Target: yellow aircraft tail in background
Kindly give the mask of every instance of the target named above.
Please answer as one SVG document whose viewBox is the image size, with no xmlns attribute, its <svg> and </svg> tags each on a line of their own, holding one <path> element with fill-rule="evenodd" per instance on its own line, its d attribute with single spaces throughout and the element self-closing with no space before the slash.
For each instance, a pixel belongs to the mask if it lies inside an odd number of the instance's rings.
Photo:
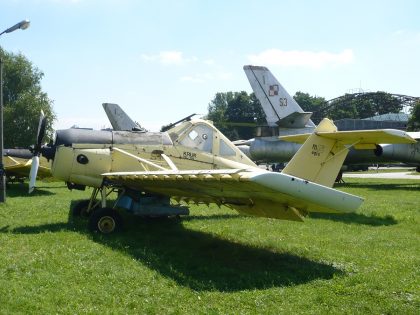
<svg viewBox="0 0 420 315">
<path fill-rule="evenodd" d="M 328 119 L 323 119 L 312 134 L 304 134 L 278 137 L 283 140 L 300 143 L 304 143 L 282 172 L 283 173 L 305 179 L 328 187 L 332 187 L 342 165 L 349 150 L 352 146 L 356 149 L 375 149 L 376 145 L 380 143 L 415 143 L 415 141 L 404 132 L 399 130 L 370 130 L 348 131 L 337 131 L 337 128 L 332 121 Z"/>
</svg>

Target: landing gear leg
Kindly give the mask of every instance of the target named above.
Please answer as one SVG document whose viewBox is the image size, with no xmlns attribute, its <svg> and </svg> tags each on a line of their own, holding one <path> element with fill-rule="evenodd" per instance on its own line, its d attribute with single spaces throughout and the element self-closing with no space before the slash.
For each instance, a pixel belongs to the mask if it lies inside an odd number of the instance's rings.
<svg viewBox="0 0 420 315">
<path fill-rule="evenodd" d="M 81 217 L 88 218 L 95 209 L 98 208 L 99 204 L 100 201 L 97 200 L 97 196 L 98 194 L 99 188 L 94 188 L 94 189 L 89 200 L 83 200 L 76 204 L 72 211 L 72 215 L 76 217 Z"/>
<path fill-rule="evenodd" d="M 113 208 L 107 207 L 107 197 L 114 191 L 113 187 L 107 190 L 107 186 L 102 186 L 99 188 L 95 188 L 93 192 L 90 200 L 90 204 L 94 204 L 96 207 L 92 209 L 91 216 L 89 217 L 88 226 L 89 230 L 95 232 L 99 232 L 103 234 L 109 234 L 121 230 L 123 225 L 123 220 L 119 213 Z M 100 192 L 100 201 L 95 200 Z"/>
</svg>

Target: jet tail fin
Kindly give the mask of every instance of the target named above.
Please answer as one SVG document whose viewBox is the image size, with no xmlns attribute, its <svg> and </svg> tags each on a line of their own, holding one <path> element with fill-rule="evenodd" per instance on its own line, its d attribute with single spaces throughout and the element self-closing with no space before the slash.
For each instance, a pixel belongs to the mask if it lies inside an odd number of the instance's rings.
<svg viewBox="0 0 420 315">
<path fill-rule="evenodd" d="M 260 102 L 265 113 L 267 122 L 270 127 L 278 127 L 294 128 L 315 127 L 314 123 L 310 119 L 311 113 L 303 111 L 301 107 L 297 103 L 289 94 L 273 75 L 268 68 L 259 66 L 248 65 L 243 67 L 253 90 L 256 96 Z"/>
<path fill-rule="evenodd" d="M 143 131 L 144 129 L 142 128 L 135 122 L 123 111 L 119 105 L 111 103 L 102 103 L 103 107 L 113 128 L 113 130 L 118 131 Z"/>
<path fill-rule="evenodd" d="M 283 173 L 305 179 L 325 186 L 332 187 L 340 169 L 346 157 L 350 147 L 357 149 L 375 149 L 376 145 L 382 143 L 413 143 L 417 142 L 404 131 L 391 129 L 379 130 L 337 131 L 337 128 L 331 120 L 325 118 L 320 123 L 312 134 L 304 134 L 278 137 L 282 140 L 304 143 L 284 169 Z"/>
</svg>

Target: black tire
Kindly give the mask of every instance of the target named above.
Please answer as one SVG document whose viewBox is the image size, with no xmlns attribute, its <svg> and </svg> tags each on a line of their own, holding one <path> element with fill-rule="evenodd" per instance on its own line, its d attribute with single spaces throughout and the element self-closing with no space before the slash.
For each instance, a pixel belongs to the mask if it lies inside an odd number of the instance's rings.
<svg viewBox="0 0 420 315">
<path fill-rule="evenodd" d="M 420 166 L 417 166 L 416 168 L 416 172 L 420 172 Z"/>
<path fill-rule="evenodd" d="M 115 209 L 109 208 L 101 208 L 95 210 L 92 214 L 89 219 L 88 225 L 89 229 L 93 232 L 99 232 L 103 234 L 109 234 L 117 232 L 122 230 L 123 221 L 121 216 Z"/>
<path fill-rule="evenodd" d="M 89 200 L 83 200 L 79 202 L 73 207 L 72 212 L 73 217 L 77 217 L 88 218 L 92 213 L 93 209 L 89 209 L 91 210 L 88 212 Z"/>
</svg>

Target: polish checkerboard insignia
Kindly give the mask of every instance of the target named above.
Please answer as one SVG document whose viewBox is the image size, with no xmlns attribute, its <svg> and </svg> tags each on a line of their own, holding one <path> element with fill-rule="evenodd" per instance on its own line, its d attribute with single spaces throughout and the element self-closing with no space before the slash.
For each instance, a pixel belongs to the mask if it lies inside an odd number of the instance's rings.
<svg viewBox="0 0 420 315">
<path fill-rule="evenodd" d="M 279 87 L 278 85 L 270 85 L 269 88 L 269 96 L 274 96 L 278 95 Z"/>
</svg>

